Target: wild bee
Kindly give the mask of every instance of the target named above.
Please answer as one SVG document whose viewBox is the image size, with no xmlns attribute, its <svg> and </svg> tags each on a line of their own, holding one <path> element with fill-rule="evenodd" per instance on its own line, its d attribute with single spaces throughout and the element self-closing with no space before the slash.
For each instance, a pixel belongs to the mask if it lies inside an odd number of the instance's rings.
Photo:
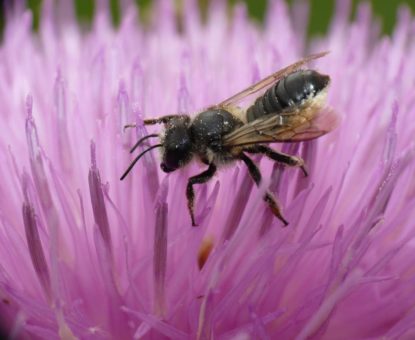
<svg viewBox="0 0 415 340">
<path fill-rule="evenodd" d="M 277 162 L 301 168 L 305 175 L 307 175 L 304 162 L 301 158 L 274 150 L 265 144 L 277 142 L 297 142 L 315 139 L 333 130 L 338 122 L 338 117 L 332 109 L 326 106 L 326 98 L 330 77 L 319 73 L 315 70 L 303 68 L 306 63 L 325 56 L 327 52 L 309 56 L 276 72 L 220 103 L 200 112 L 193 118 L 186 114 L 165 116 L 144 120 L 144 125 L 164 124 L 165 130 L 160 134 L 151 134 L 140 139 L 131 149 L 131 153 L 147 138 L 160 137 L 160 143 L 150 147 L 136 157 L 121 177 L 122 181 L 142 156 L 147 152 L 155 148 L 161 148 L 161 169 L 168 173 L 183 167 L 195 158 L 208 166 L 206 170 L 189 178 L 186 190 L 187 203 L 192 223 L 196 227 L 194 213 L 194 185 L 209 182 L 221 165 L 236 161 L 242 161 L 247 167 L 254 182 L 259 185 L 262 177 L 259 169 L 247 154 L 262 154 Z M 263 197 L 275 216 L 286 225 L 288 224 L 272 192 L 266 191 Z"/>
</svg>

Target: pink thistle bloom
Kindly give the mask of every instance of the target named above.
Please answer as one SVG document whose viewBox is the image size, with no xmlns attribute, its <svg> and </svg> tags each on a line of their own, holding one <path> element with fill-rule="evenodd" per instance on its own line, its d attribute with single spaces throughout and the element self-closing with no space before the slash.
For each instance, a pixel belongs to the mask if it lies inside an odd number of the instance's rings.
<svg viewBox="0 0 415 340">
<path fill-rule="evenodd" d="M 231 21 L 220 2 L 214 2 L 205 25 L 200 22 L 195 2 L 188 0 L 183 14 L 182 31 L 178 31 L 170 1 L 157 2 L 152 26 L 145 30 L 138 22 L 136 10 L 126 5 L 120 29 L 111 27 L 107 9 L 99 5 L 92 29 L 82 33 L 67 2 L 45 2 L 38 36 L 31 32 L 31 14 L 18 9 L 9 14 L 0 53 L 2 129 L 0 139 L 0 319 L 10 338 L 121 339 L 131 338 L 214 339 L 324 339 L 413 338 L 415 334 L 415 149 L 413 137 L 415 132 L 415 22 L 408 9 L 402 8 L 392 37 L 380 37 L 368 5 L 360 6 L 356 20 L 349 24 L 349 1 L 339 1 L 329 33 L 305 49 L 306 7 L 297 5 L 291 13 L 283 1 L 272 1 L 263 30 L 249 21 L 244 7 L 237 7 Z M 200 226 L 192 229 L 185 198 L 186 180 L 203 169 L 196 163 L 165 176 L 160 170 L 158 153 L 147 153 L 123 183 L 118 179 L 133 157 L 127 152 L 139 137 L 159 131 L 159 126 L 143 128 L 141 119 L 177 112 L 194 112 L 224 99 L 256 81 L 314 51 L 331 50 L 331 54 L 317 61 L 314 66 L 332 78 L 328 101 L 343 117 L 342 125 L 333 132 L 312 142 L 281 145 L 284 151 L 304 157 L 310 174 L 305 179 L 299 169 L 287 169 L 266 159 L 255 158 L 263 173 L 264 187 L 269 187 L 279 198 L 289 225 L 285 229 L 260 198 L 264 188 L 257 189 L 242 163 L 223 170 L 208 184 L 196 186 L 196 218 Z M 138 122 L 138 128 L 123 132 L 124 124 Z"/>
</svg>

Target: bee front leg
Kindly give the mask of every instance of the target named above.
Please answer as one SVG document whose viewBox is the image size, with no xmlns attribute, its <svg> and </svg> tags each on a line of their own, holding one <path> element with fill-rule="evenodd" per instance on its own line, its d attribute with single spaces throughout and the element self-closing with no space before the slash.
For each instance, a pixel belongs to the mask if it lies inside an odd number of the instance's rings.
<svg viewBox="0 0 415 340">
<path fill-rule="evenodd" d="M 144 125 L 167 124 L 170 120 L 179 118 L 184 119 L 190 122 L 190 118 L 186 115 L 167 115 L 160 117 L 156 118 L 144 119 L 143 122 Z M 138 124 L 134 123 L 132 123 L 124 125 L 123 129 L 125 130 L 128 128 L 136 128 Z"/>
<path fill-rule="evenodd" d="M 187 186 L 186 192 L 188 207 L 192 222 L 192 226 L 196 226 L 194 215 L 194 192 L 193 185 L 196 184 L 200 184 L 205 183 L 211 179 L 214 175 L 217 169 L 216 165 L 213 163 L 211 163 L 208 168 L 208 169 L 201 173 L 195 176 L 189 178 Z"/>
<path fill-rule="evenodd" d="M 168 115 L 160 117 L 150 119 L 146 119 L 142 122 L 146 125 L 162 124 L 164 124 L 168 123 L 170 120 L 175 119 L 183 119 L 189 122 L 190 122 L 190 117 L 187 115 Z"/>
<path fill-rule="evenodd" d="M 264 154 L 269 158 L 275 161 L 291 166 L 300 167 L 303 172 L 305 177 L 307 177 L 308 173 L 306 169 L 304 161 L 302 158 L 290 155 L 280 152 L 276 151 L 269 147 L 264 145 L 257 145 L 243 150 L 247 152 L 255 154 L 256 153 Z"/>
<path fill-rule="evenodd" d="M 123 126 L 123 131 L 124 133 L 126 129 L 131 128 L 136 128 L 137 126 L 137 124 L 135 123 L 129 123 L 131 124 L 127 124 Z"/>
<path fill-rule="evenodd" d="M 263 198 L 268 204 L 275 216 L 283 222 L 285 226 L 288 225 L 288 221 L 283 217 L 281 209 L 272 193 L 267 190 Z M 248 157 L 242 153 L 239 155 L 239 159 L 243 161 L 248 168 L 250 174 L 257 186 L 259 186 L 261 182 L 262 178 L 260 171 L 253 161 Z"/>
</svg>

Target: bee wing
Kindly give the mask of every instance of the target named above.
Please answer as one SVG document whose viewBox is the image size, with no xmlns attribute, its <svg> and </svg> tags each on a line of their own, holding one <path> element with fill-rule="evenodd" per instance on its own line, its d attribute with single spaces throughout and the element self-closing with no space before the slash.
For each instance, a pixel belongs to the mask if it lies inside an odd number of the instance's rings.
<svg viewBox="0 0 415 340">
<path fill-rule="evenodd" d="M 328 107 L 322 108 L 314 107 L 312 105 L 304 109 L 299 109 L 293 112 L 288 112 L 280 114 L 268 115 L 244 125 L 230 133 L 224 136 L 223 145 L 230 147 L 248 145 L 252 145 L 260 143 L 287 142 L 295 142 L 306 141 L 317 138 L 333 130 L 340 123 L 340 118 L 335 111 Z"/>
<path fill-rule="evenodd" d="M 311 61 L 322 57 L 330 53 L 326 51 L 308 56 L 278 71 L 263 79 L 251 86 L 236 94 L 222 102 L 217 105 L 217 107 L 221 107 L 226 109 L 229 107 L 234 107 L 238 106 L 241 102 L 249 99 L 249 97 L 261 91 L 264 92 L 271 86 L 281 79 L 285 77 L 291 73 L 299 69 L 307 63 Z M 260 96 L 258 94 L 256 97 Z"/>
</svg>

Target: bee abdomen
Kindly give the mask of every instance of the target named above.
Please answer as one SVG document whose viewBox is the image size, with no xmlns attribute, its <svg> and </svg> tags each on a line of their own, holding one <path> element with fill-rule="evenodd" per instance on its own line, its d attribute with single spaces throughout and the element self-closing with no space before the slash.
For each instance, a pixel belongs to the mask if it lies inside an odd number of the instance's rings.
<svg viewBox="0 0 415 340">
<path fill-rule="evenodd" d="M 300 70 L 290 74 L 276 83 L 267 90 L 261 97 L 257 98 L 253 105 L 247 109 L 247 121 L 249 122 L 257 119 L 265 115 L 272 114 L 278 114 L 287 109 L 291 109 L 302 104 L 307 99 L 318 94 L 320 92 L 325 88 L 326 88 L 329 82 L 329 76 L 323 75 L 313 70 Z"/>
</svg>

